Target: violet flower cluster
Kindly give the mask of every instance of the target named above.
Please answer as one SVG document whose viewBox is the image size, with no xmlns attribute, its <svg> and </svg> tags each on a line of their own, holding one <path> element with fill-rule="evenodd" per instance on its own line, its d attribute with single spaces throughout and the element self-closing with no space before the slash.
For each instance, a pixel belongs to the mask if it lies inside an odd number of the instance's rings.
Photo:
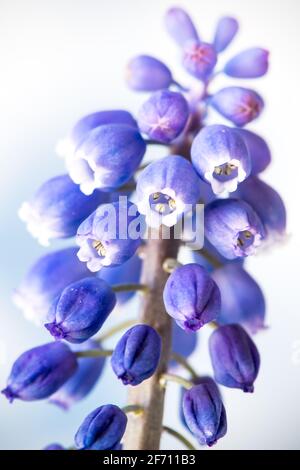
<svg viewBox="0 0 300 470">
<path fill-rule="evenodd" d="M 129 300 L 134 296 L 134 286 L 139 287 L 143 266 L 150 261 L 142 256 L 145 241 L 142 236 L 145 228 L 175 227 L 188 214 L 194 217 L 196 205 L 204 202 L 204 248 L 190 253 L 190 259 L 172 269 L 163 290 L 164 314 L 172 318 L 173 339 L 169 370 L 182 373 L 190 355 L 196 352 L 198 330 L 209 325 L 215 327 L 208 342 L 213 378 L 200 376 L 197 370 L 182 395 L 180 412 L 185 424 L 200 445 L 213 445 L 227 433 L 226 411 L 218 385 L 253 392 L 260 365 L 260 356 L 251 335 L 265 327 L 266 304 L 262 290 L 245 268 L 245 259 L 284 236 L 286 228 L 286 213 L 283 201 L 277 192 L 261 179 L 261 174 L 271 162 L 270 148 L 261 136 L 243 127 L 260 117 L 265 103 L 257 91 L 244 87 L 240 81 L 211 93 L 211 85 L 217 75 L 223 74 L 234 79 L 254 79 L 265 75 L 268 69 L 268 51 L 255 47 L 240 52 L 224 64 L 222 53 L 230 44 L 238 32 L 238 22 L 230 17 L 220 18 L 212 42 L 204 42 L 188 13 L 177 7 L 166 12 L 165 27 L 175 42 L 183 68 L 189 77 L 190 86 L 179 84 L 167 64 L 155 57 L 142 54 L 129 61 L 126 72 L 127 85 L 135 91 L 149 93 L 135 116 L 123 109 L 98 111 L 79 119 L 65 138 L 59 142 L 58 150 L 65 162 L 67 173 L 47 180 L 20 209 L 20 218 L 26 222 L 28 231 L 44 245 L 55 239 L 74 238 L 73 246 L 45 254 L 33 264 L 14 293 L 14 300 L 28 318 L 49 330 L 49 343 L 24 352 L 14 363 L 3 393 L 11 402 L 16 399 L 27 401 L 44 399 L 67 410 L 85 398 L 94 388 L 101 377 L 106 362 L 110 362 L 113 373 L 112 379 L 136 387 L 160 371 L 160 362 L 165 339 L 153 324 L 133 323 L 116 343 L 110 361 L 100 334 L 116 305 L 127 316 Z M 102 404 L 100 392 L 99 406 L 84 419 L 75 436 L 75 445 L 78 450 L 120 450 L 127 425 L 126 411 L 113 404 Z M 166 146 L 166 155 L 143 163 L 144 154 L 150 155 L 153 144 Z M 219 114 L 217 123 L 206 122 L 212 108 Z M 63 450 L 63 445 L 54 442 L 46 450 Z"/>
</svg>

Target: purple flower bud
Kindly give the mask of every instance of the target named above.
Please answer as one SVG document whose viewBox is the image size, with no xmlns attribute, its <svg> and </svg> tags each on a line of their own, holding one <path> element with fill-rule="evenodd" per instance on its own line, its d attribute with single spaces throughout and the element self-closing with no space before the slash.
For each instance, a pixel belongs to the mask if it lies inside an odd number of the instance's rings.
<svg viewBox="0 0 300 470">
<path fill-rule="evenodd" d="M 185 420 L 188 427 L 192 433 L 197 439 L 201 445 L 207 445 L 210 447 L 216 443 L 218 439 L 224 436 L 227 430 L 227 424 L 226 413 L 217 385 L 210 379 L 192 387 L 192 388 L 184 393 L 183 400 L 183 411 Z"/>
<path fill-rule="evenodd" d="M 103 267 L 99 273 L 99 277 L 104 280 L 110 285 L 115 285 L 129 283 L 139 283 L 141 272 L 142 265 L 142 261 L 138 255 L 134 255 L 127 261 L 123 264 L 115 267 Z M 117 299 L 117 304 L 122 305 L 134 296 L 136 292 L 133 291 L 129 292 L 118 292 L 116 297 Z"/>
<path fill-rule="evenodd" d="M 137 178 L 137 205 L 141 214 L 145 214 L 147 224 L 152 227 L 158 227 L 161 223 L 169 227 L 175 225 L 184 212 L 191 210 L 193 205 L 198 202 L 200 195 L 200 190 L 199 179 L 191 163 L 182 157 L 177 155 L 170 155 L 148 165 Z"/>
<path fill-rule="evenodd" d="M 269 148 L 266 142 L 263 138 L 256 134 L 246 129 L 236 129 L 243 139 L 248 149 L 252 167 L 251 172 L 252 175 L 255 175 L 260 172 L 264 171 L 269 164 L 271 160 L 271 153 Z"/>
<path fill-rule="evenodd" d="M 15 399 L 27 401 L 37 400 L 47 398 L 60 388 L 76 371 L 77 367 L 77 360 L 74 354 L 66 344 L 59 342 L 52 342 L 29 350 L 23 353 L 14 363 L 7 383 L 7 387 L 2 392 L 8 399 L 11 403 Z"/>
<path fill-rule="evenodd" d="M 155 93 L 143 104 L 139 111 L 138 118 L 138 124 L 141 132 L 146 134 L 150 138 L 159 142 L 169 143 L 175 139 L 183 130 L 187 122 L 189 115 L 189 109 L 187 101 L 182 94 L 167 90 L 163 90 Z"/>
<path fill-rule="evenodd" d="M 214 41 L 214 46 L 217 53 L 219 53 L 225 50 L 231 42 L 237 33 L 239 27 L 238 23 L 236 19 L 231 17 L 221 17 L 218 23 L 215 34 Z"/>
<path fill-rule="evenodd" d="M 47 320 L 48 312 L 54 301 L 66 286 L 81 279 L 91 275 L 90 272 L 84 264 L 79 261 L 76 255 L 78 247 L 71 247 L 49 253 L 39 258 L 32 266 L 22 281 L 18 289 L 14 291 L 13 299 L 15 304 L 22 310 L 26 318 L 34 322 L 39 325 L 43 325 Z"/>
<path fill-rule="evenodd" d="M 264 49 L 255 47 L 244 51 L 233 57 L 225 66 L 224 71 L 228 76 L 239 78 L 255 78 L 260 77 L 267 73 L 268 67 L 268 60 L 269 52 Z"/>
<path fill-rule="evenodd" d="M 72 343 L 82 343 L 98 332 L 101 327 L 113 309 L 116 303 L 116 297 L 110 286 L 106 282 L 101 279 L 93 277 L 89 277 L 76 282 L 66 287 L 54 304 L 49 315 L 50 322 L 45 324 L 46 328 L 55 339 L 59 340 L 63 339 Z"/>
<path fill-rule="evenodd" d="M 61 444 L 57 443 L 53 443 L 51 444 L 50 444 L 43 449 L 44 450 L 46 451 L 51 450 L 56 451 L 65 450 L 63 446 Z"/>
<path fill-rule="evenodd" d="M 102 205 L 79 226 L 76 240 L 80 248 L 77 255 L 81 262 L 86 262 L 89 270 L 93 272 L 99 271 L 102 266 L 116 266 L 124 263 L 134 255 L 141 242 L 140 234 L 136 232 L 136 228 L 141 223 L 140 216 L 135 205 L 128 201 L 126 197 L 120 198 L 120 202 Z"/>
<path fill-rule="evenodd" d="M 173 317 L 177 324 L 183 329 L 189 331 L 196 331 L 205 324 L 216 319 L 218 317 L 221 302 L 219 289 L 203 267 L 195 263 L 185 265 L 178 268 L 170 275 L 166 283 L 163 294 L 163 298 L 166 310 L 169 315 Z"/>
<path fill-rule="evenodd" d="M 126 73 L 126 81 L 129 87 L 136 91 L 155 91 L 169 87 L 173 81 L 171 72 L 165 64 L 156 58 L 146 55 L 141 55 L 132 59 L 127 66 Z"/>
<path fill-rule="evenodd" d="M 246 392 L 254 392 L 253 384 L 258 374 L 260 363 L 260 359 L 258 351 L 253 341 L 242 327 L 236 324 L 222 326 L 215 330 L 210 337 L 209 346 L 210 354 L 215 378 L 218 383 L 231 388 L 239 388 Z"/>
<path fill-rule="evenodd" d="M 213 70 L 217 62 L 217 56 L 215 51 L 212 45 L 202 42 L 193 41 L 186 43 L 183 52 L 183 65 L 187 72 L 197 78 L 201 80 L 206 80 Z"/>
<path fill-rule="evenodd" d="M 182 47 L 190 40 L 199 41 L 199 37 L 196 28 L 187 12 L 181 8 L 177 7 L 173 7 L 168 10 L 165 16 L 165 25 L 167 30 L 170 35 L 179 46 Z"/>
<path fill-rule="evenodd" d="M 118 407 L 114 405 L 109 404 L 100 407 L 96 409 L 87 416 L 79 428 L 75 436 L 75 444 L 78 449 L 83 450 L 111 450 L 118 445 L 124 434 L 127 423 L 127 418 L 125 413 Z"/>
<path fill-rule="evenodd" d="M 271 187 L 256 177 L 251 177 L 239 187 L 236 195 L 251 205 L 260 218 L 264 226 L 268 240 L 273 241 L 280 238 L 285 234 L 286 226 L 286 210 L 283 201 L 278 193 Z"/>
<path fill-rule="evenodd" d="M 254 254 L 255 250 L 260 244 L 265 235 L 264 228 L 261 221 L 256 213 L 246 202 L 234 199 L 219 199 L 209 204 L 205 209 L 205 235 L 211 244 L 227 259 L 233 259 L 237 257 L 245 257 Z"/>
<path fill-rule="evenodd" d="M 153 375 L 159 363 L 161 348 L 161 339 L 157 332 L 151 327 L 147 325 L 136 325 L 128 330 L 121 338 L 115 348 L 111 359 L 111 363 L 113 370 L 118 378 L 122 381 L 124 385 L 137 385 Z"/>
<path fill-rule="evenodd" d="M 193 165 L 200 177 L 207 182 L 210 183 L 215 194 L 219 194 L 225 191 L 232 192 L 236 190 L 238 183 L 242 182 L 249 175 L 251 168 L 251 163 L 247 148 L 242 137 L 233 129 L 223 125 L 210 125 L 203 128 L 194 139 L 191 150 L 191 157 Z"/>
<path fill-rule="evenodd" d="M 212 96 L 209 102 L 219 113 L 236 125 L 241 127 L 257 118 L 260 114 L 264 106 L 264 102 L 260 95 L 253 90 L 235 86 L 231 86 L 222 89 Z"/>
<path fill-rule="evenodd" d="M 80 223 L 103 202 L 107 202 L 108 198 L 106 194 L 96 190 L 92 195 L 87 196 L 82 193 L 78 185 L 74 184 L 68 175 L 60 175 L 45 182 L 38 190 L 30 202 L 24 202 L 19 211 L 19 215 L 22 220 L 26 222 L 28 231 L 36 238 L 38 239 L 39 243 L 45 246 L 49 245 L 49 239 L 66 238 L 74 236 Z"/>
<path fill-rule="evenodd" d="M 60 388 L 49 398 L 49 402 L 67 410 L 76 403 L 82 400 L 91 392 L 101 375 L 105 364 L 105 357 L 86 357 L 78 359 L 78 368 L 74 375 Z M 92 349 L 102 349 L 98 341 L 89 340 L 79 345 L 71 345 L 71 349 L 76 352 L 80 351 L 84 351 Z"/>
<path fill-rule="evenodd" d="M 264 328 L 265 313 L 266 309 L 264 296 L 262 291 L 254 279 L 240 266 L 236 264 L 228 264 L 212 272 L 212 276 L 219 288 L 221 293 L 222 305 L 221 312 L 217 322 L 220 324 L 225 324 L 238 323 L 242 325 L 252 333 L 256 333 L 260 329 Z"/>
<path fill-rule="evenodd" d="M 90 131 L 72 157 L 66 161 L 70 176 L 75 183 L 80 185 L 80 188 L 83 193 L 89 195 L 97 188 L 106 190 L 110 190 L 120 186 L 130 179 L 140 163 L 146 150 L 146 144 L 137 129 L 132 126 L 121 124 L 109 124 L 102 125 Z"/>
<path fill-rule="evenodd" d="M 57 148 L 57 153 L 61 156 L 67 158 L 71 158 L 77 148 L 87 136 L 90 131 L 101 125 L 110 124 L 123 124 L 135 127 L 138 127 L 136 122 L 130 113 L 124 110 L 109 110 L 107 111 L 102 111 L 93 113 L 85 116 L 78 121 L 73 128 L 67 137 L 59 142 Z"/>
</svg>

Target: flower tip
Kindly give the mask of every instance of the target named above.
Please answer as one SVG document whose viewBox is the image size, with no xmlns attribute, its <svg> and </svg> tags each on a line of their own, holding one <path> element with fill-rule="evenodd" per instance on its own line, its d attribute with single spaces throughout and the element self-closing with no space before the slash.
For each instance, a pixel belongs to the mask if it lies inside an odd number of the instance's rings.
<svg viewBox="0 0 300 470">
<path fill-rule="evenodd" d="M 117 377 L 122 381 L 122 383 L 125 385 L 133 385 L 134 380 L 134 376 L 127 371 Z"/>
<path fill-rule="evenodd" d="M 188 320 L 184 321 L 183 326 L 186 331 L 189 332 L 193 331 L 194 332 L 200 329 L 204 324 L 204 322 L 203 321 L 196 318 L 189 318 Z"/>
<path fill-rule="evenodd" d="M 56 324 L 57 323 L 51 322 L 53 323 L 47 323 L 44 325 L 45 327 L 56 340 L 60 340 L 65 338 L 66 336 L 65 332 L 63 331 L 61 327 Z"/>
<path fill-rule="evenodd" d="M 254 392 L 254 388 L 253 384 L 248 384 L 244 385 L 243 389 L 244 393 L 252 393 Z"/>
<path fill-rule="evenodd" d="M 12 390 L 11 391 L 10 387 L 8 387 L 4 389 L 0 392 L 8 399 L 9 403 L 12 403 L 16 397 L 16 396 Z"/>
</svg>

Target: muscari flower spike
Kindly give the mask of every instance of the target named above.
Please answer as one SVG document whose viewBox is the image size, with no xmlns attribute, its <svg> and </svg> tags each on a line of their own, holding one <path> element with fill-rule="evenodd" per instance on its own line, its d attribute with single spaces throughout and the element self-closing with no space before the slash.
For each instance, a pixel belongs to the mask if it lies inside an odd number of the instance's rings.
<svg viewBox="0 0 300 470">
<path fill-rule="evenodd" d="M 136 91 L 155 91 L 167 88 L 173 83 L 173 79 L 172 74 L 168 67 L 160 60 L 148 55 L 141 55 L 132 59 L 128 64 L 126 70 L 126 81 L 129 87 Z"/>
<path fill-rule="evenodd" d="M 232 192 L 236 190 L 238 184 L 246 179 L 251 170 L 251 162 L 247 147 L 242 137 L 233 129 L 223 125 L 210 125 L 203 128 L 194 139 L 191 150 L 191 157 L 193 165 L 200 177 L 205 181 L 211 184 L 212 189 L 215 194 L 219 194 L 225 192 Z"/>
<path fill-rule="evenodd" d="M 107 284 L 111 285 L 126 284 L 134 284 L 139 283 L 141 274 L 142 265 L 142 261 L 140 257 L 136 254 L 127 261 L 119 266 L 111 267 L 102 267 L 99 273 L 99 277 L 104 280 Z M 135 295 L 135 291 L 130 291 L 126 292 L 117 292 L 116 297 L 118 305 L 122 305 L 131 299 Z"/>
<path fill-rule="evenodd" d="M 82 400 L 91 392 L 98 381 L 103 371 L 105 363 L 105 357 L 98 356 L 100 357 L 91 357 L 79 358 L 77 359 L 78 367 L 76 371 L 67 382 L 66 382 L 49 398 L 49 402 L 56 405 L 65 410 L 69 410 L 73 405 Z M 79 345 L 71 345 L 71 350 L 74 352 L 79 352 L 89 350 L 101 350 L 101 344 L 97 341 L 89 340 Z"/>
<path fill-rule="evenodd" d="M 14 363 L 7 382 L 7 386 L 2 392 L 11 403 L 15 399 L 26 401 L 40 400 L 48 397 L 58 390 L 76 371 L 78 366 L 75 354 L 70 349 L 67 345 L 61 342 L 52 342 L 29 350 L 23 353 Z"/>
<path fill-rule="evenodd" d="M 203 267 L 195 263 L 191 263 L 180 267 L 173 271 L 166 282 L 163 294 L 163 299 L 167 313 L 171 316 L 182 329 L 189 331 L 195 331 L 201 328 L 205 324 L 216 319 L 219 315 L 221 303 L 220 293 L 218 287 Z"/>
<path fill-rule="evenodd" d="M 210 105 L 223 116 L 232 122 L 237 126 L 242 127 L 257 118 L 263 110 L 264 102 L 260 95 L 253 90 L 241 87 L 231 86 L 222 89 L 214 94 L 209 100 Z"/>
<path fill-rule="evenodd" d="M 140 216 L 135 205 L 128 201 L 126 197 L 114 203 L 110 204 L 103 204 L 80 225 L 77 232 L 76 240 L 80 248 L 78 252 L 78 257 L 82 262 L 86 262 L 89 270 L 93 272 L 99 271 L 102 266 L 116 266 L 124 263 L 135 254 L 142 241 L 138 233 L 135 233 L 135 228 L 141 223 Z"/>
<path fill-rule="evenodd" d="M 239 26 L 237 20 L 231 17 L 222 17 L 218 22 L 213 43 L 215 49 L 217 53 L 224 51 L 229 45 L 237 34 Z"/>
<path fill-rule="evenodd" d="M 209 344 L 209 348 L 215 379 L 218 383 L 231 388 L 237 388 L 241 389 L 245 392 L 253 393 L 254 389 L 253 384 L 258 374 L 260 363 L 260 359 L 258 351 L 253 341 L 243 328 L 239 325 L 235 324 L 221 326 L 214 331 L 210 337 Z"/>
<path fill-rule="evenodd" d="M 18 289 L 14 290 L 13 299 L 14 303 L 23 311 L 25 317 L 38 325 L 42 325 L 47 321 L 49 310 L 57 296 L 59 296 L 65 287 L 72 283 L 91 275 L 91 273 L 85 265 L 78 260 L 77 253 L 78 249 L 76 246 L 67 248 L 51 252 L 39 258 L 31 267 L 23 279 Z"/>
<path fill-rule="evenodd" d="M 104 280 L 94 277 L 89 277 L 71 284 L 65 288 L 59 297 L 54 303 L 49 314 L 49 322 L 45 324 L 46 328 L 55 339 L 59 340 L 63 339 L 72 343 L 82 343 L 98 332 L 101 327 L 115 306 L 116 302 L 116 298 L 115 294 L 111 288 Z"/>
<path fill-rule="evenodd" d="M 27 229 L 43 246 L 48 246 L 50 239 L 68 238 L 74 236 L 80 223 L 102 203 L 107 201 L 107 195 L 97 190 L 92 195 L 88 196 L 84 195 L 80 190 L 79 186 L 74 183 L 68 175 L 60 175 L 45 182 L 37 191 L 32 199 L 28 202 L 24 202 L 19 210 L 19 216 L 27 225 Z"/>
<path fill-rule="evenodd" d="M 271 242 L 277 239 L 280 240 L 285 235 L 286 229 L 286 211 L 284 203 L 279 194 L 271 187 L 256 177 L 250 177 L 247 181 L 243 182 L 234 196 L 239 197 L 251 205 L 260 218 L 264 226 L 266 233 L 266 239 Z"/>
<path fill-rule="evenodd" d="M 135 325 L 124 334 L 115 347 L 111 360 L 112 368 L 118 378 L 122 381 L 124 385 L 137 385 L 146 379 L 152 376 L 158 365 L 160 357 L 161 347 L 161 339 L 157 332 L 151 327 L 147 325 Z"/>
<path fill-rule="evenodd" d="M 183 47 L 187 42 L 192 41 L 199 41 L 199 36 L 195 26 L 193 22 L 187 12 L 181 8 L 177 7 L 171 7 L 167 12 L 165 16 L 165 26 L 167 31 L 177 44 L 178 46 Z"/>
<path fill-rule="evenodd" d="M 126 414 L 118 407 L 109 403 L 108 405 L 104 405 L 96 409 L 87 416 L 79 428 L 75 436 L 75 444 L 78 450 L 111 450 L 118 447 L 126 429 L 127 421 Z"/>
<path fill-rule="evenodd" d="M 268 69 L 268 62 L 269 52 L 265 49 L 254 47 L 241 52 L 228 61 L 224 68 L 224 71 L 226 75 L 237 78 L 255 78 L 260 77 L 267 73 Z"/>
<path fill-rule="evenodd" d="M 265 170 L 271 161 L 271 153 L 268 145 L 264 139 L 260 136 L 246 129 L 239 129 L 235 129 L 240 135 L 243 139 L 247 147 L 251 161 L 251 175 L 255 175 Z"/>
<path fill-rule="evenodd" d="M 146 151 L 146 144 L 139 132 L 137 128 L 126 124 L 105 124 L 97 127 L 90 131 L 77 148 L 72 158 L 66 160 L 68 171 L 73 181 L 80 186 L 81 191 L 87 195 L 91 195 L 96 188 L 101 189 L 106 191 L 110 191 L 121 186 L 129 180 L 139 165 Z"/>
<path fill-rule="evenodd" d="M 190 389 L 184 392 L 182 405 L 184 418 L 189 429 L 197 439 L 201 445 L 207 445 L 210 447 L 215 444 L 218 440 L 226 434 L 227 426 L 226 412 L 217 386 L 212 379 L 207 380 L 200 380 L 199 384 L 195 385 Z"/>
<path fill-rule="evenodd" d="M 163 90 L 155 93 L 143 104 L 138 113 L 138 123 L 140 131 L 145 134 L 151 139 L 164 143 L 170 143 L 181 134 L 187 122 L 189 115 L 189 107 L 187 102 L 183 95 L 180 93 L 167 90 Z"/>
<path fill-rule="evenodd" d="M 193 205 L 198 202 L 200 195 L 200 190 L 199 179 L 190 162 L 178 155 L 170 155 L 148 165 L 141 173 L 138 177 L 136 190 L 137 192 L 137 204 L 139 212 L 145 215 L 146 223 L 152 227 L 157 227 L 162 224 L 170 227 L 175 225 L 184 212 L 191 210 Z"/>
<path fill-rule="evenodd" d="M 209 241 L 220 253 L 224 257 L 230 260 L 239 257 L 245 257 L 254 254 L 257 248 L 265 236 L 265 231 L 262 222 L 256 213 L 249 204 L 241 200 L 235 199 L 219 199 L 209 204 L 205 209 L 205 235 Z"/>
<path fill-rule="evenodd" d="M 218 324 L 228 324 L 237 323 L 242 325 L 252 333 L 256 333 L 259 330 L 264 328 L 266 308 L 263 292 L 257 283 L 247 272 L 243 267 L 236 264 L 231 263 L 215 270 L 211 275 L 220 289 L 222 302 L 221 311 L 218 320 Z"/>
<path fill-rule="evenodd" d="M 58 154 L 62 157 L 68 159 L 73 157 L 76 150 L 86 137 L 90 131 L 104 124 L 122 124 L 137 127 L 137 124 L 132 115 L 128 111 L 122 110 L 108 110 L 106 111 L 99 111 L 87 115 L 78 120 L 67 136 L 59 142 L 56 149 Z"/>
</svg>

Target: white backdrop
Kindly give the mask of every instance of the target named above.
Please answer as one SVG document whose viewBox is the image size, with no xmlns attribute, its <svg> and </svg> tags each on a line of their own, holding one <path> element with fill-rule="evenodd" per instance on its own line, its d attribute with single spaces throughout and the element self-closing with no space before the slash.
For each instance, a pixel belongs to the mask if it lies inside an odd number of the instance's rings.
<svg viewBox="0 0 300 470">
<path fill-rule="evenodd" d="M 123 80 L 125 63 L 131 56 L 141 53 L 155 54 L 172 66 L 178 79 L 186 79 L 179 67 L 178 51 L 163 29 L 162 18 L 165 10 L 174 3 L 168 0 L 51 0 L 0 0 L 0 131 L 1 186 L 0 208 L 1 212 L 0 337 L 0 384 L 2 389 L 13 359 L 24 350 L 49 340 L 47 333 L 26 322 L 10 300 L 11 293 L 32 261 L 44 251 L 30 237 L 16 215 L 17 207 L 46 179 L 65 170 L 54 152 L 55 144 L 78 117 L 94 110 L 109 108 L 128 108 L 135 111 L 144 98 L 127 90 Z M 285 244 L 248 262 L 248 268 L 263 287 L 268 305 L 267 322 L 270 328 L 254 338 L 262 355 L 262 365 L 254 396 L 250 396 L 234 390 L 223 389 L 228 416 L 228 435 L 217 445 L 218 449 L 299 449 L 300 419 L 299 389 L 300 385 L 300 344 L 299 269 L 297 265 L 299 248 L 299 211 L 297 204 L 299 177 L 299 44 L 300 1 L 296 0 L 213 0 L 206 1 L 182 0 L 177 3 L 188 9 L 193 16 L 203 36 L 210 41 L 216 21 L 221 14 L 235 15 L 241 22 L 241 32 L 226 56 L 250 46 L 262 46 L 271 50 L 270 74 L 252 84 L 266 98 L 266 108 L 262 118 L 250 127 L 266 137 L 273 151 L 273 162 L 264 179 L 279 190 L 285 200 L 289 214 L 289 237 Z M 1 397 L 0 448 L 40 448 L 54 440 L 68 445 L 77 426 L 89 411 L 107 401 L 123 404 L 125 399 L 123 388 L 117 384 L 107 368 L 103 379 L 90 397 L 67 414 L 45 403 L 15 403 L 11 406 Z M 200 336 L 199 348 L 192 357 L 193 364 L 202 372 L 210 372 L 206 341 L 209 332 L 207 327 Z M 177 387 L 169 387 L 165 423 L 177 428 Z M 177 443 L 166 437 L 163 441 L 164 448 L 176 448 Z"/>
</svg>

